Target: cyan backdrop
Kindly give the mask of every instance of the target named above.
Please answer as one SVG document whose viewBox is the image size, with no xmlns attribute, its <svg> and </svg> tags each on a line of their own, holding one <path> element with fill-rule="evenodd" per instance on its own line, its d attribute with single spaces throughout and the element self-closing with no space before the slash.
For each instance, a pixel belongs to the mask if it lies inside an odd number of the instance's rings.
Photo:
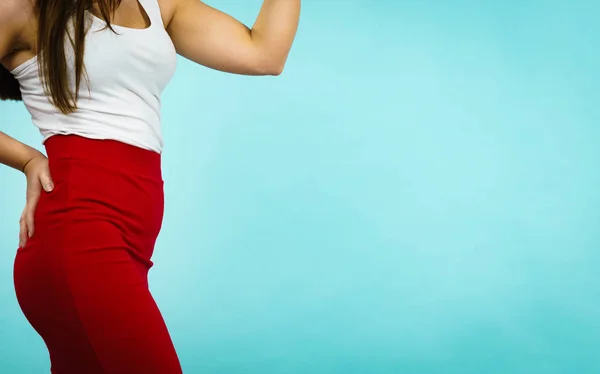
<svg viewBox="0 0 600 374">
<path fill-rule="evenodd" d="M 600 46 L 599 3 L 595 1 L 509 0 L 305 0 L 300 30 L 284 74 L 279 77 L 243 77 L 214 72 L 180 59 L 177 74 L 164 95 L 166 214 L 151 273 L 151 288 L 162 310 L 187 373 L 316 374 L 591 374 L 600 372 L 600 164 Z M 0 373 L 33 374 L 50 372 L 43 342 L 25 320 L 14 297 L 12 267 L 26 182 L 19 173 L 5 168 L 0 169 Z M 0 130 L 41 149 L 40 137 L 21 104 L 0 103 Z M 260 0 L 214 0 L 208 2 L 251 25 L 261 4 Z"/>
</svg>

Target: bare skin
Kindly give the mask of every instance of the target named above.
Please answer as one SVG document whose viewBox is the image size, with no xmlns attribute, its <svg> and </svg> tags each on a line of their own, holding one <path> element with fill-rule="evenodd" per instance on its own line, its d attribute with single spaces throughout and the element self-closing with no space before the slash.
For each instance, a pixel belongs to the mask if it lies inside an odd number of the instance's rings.
<svg viewBox="0 0 600 374">
<path fill-rule="evenodd" d="M 165 28 L 172 40 L 179 55 L 206 67 L 229 73 L 245 75 L 279 75 L 283 70 L 297 30 L 300 12 L 300 0 L 264 0 L 261 10 L 252 28 L 246 26 L 232 17 L 198 0 L 158 0 Z M 51 193 L 53 186 L 46 157 L 38 151 L 0 132 L 0 163 L 21 171 L 27 176 L 27 201 L 20 220 L 19 246 L 23 246 L 35 231 L 33 215 L 42 190 Z M 1 0 L 0 5 L 0 63 L 11 70 L 37 55 L 36 21 L 33 9 L 33 0 Z M 111 21 L 120 26 L 142 29 L 150 26 L 150 20 L 137 0 L 124 0 Z"/>
</svg>

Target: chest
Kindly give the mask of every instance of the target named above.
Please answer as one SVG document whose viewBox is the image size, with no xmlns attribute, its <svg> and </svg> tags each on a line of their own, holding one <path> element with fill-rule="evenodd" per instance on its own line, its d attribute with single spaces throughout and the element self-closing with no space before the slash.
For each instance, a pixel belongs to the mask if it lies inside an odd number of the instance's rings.
<svg viewBox="0 0 600 374">
<path fill-rule="evenodd" d="M 38 20 L 32 5 L 24 8 L 24 11 L 28 13 L 30 21 L 28 25 L 23 28 L 22 36 L 15 46 L 14 51 L 1 62 L 10 70 L 14 69 L 37 55 L 38 51 L 37 33 L 38 29 L 37 24 Z M 130 29 L 144 29 L 150 27 L 152 22 L 148 13 L 139 0 L 123 0 L 121 4 L 115 13 L 113 20 L 115 25 L 120 25 Z M 153 1 L 158 5 L 163 28 L 167 28 L 174 14 L 177 0 L 141 0 L 146 2 Z M 101 13 L 97 5 L 94 5 L 90 13 L 98 18 Z"/>
<path fill-rule="evenodd" d="M 151 24 L 151 20 L 142 3 L 143 0 L 122 0 L 117 10 L 111 18 L 111 23 L 129 28 L 138 29 L 143 29 L 149 27 Z M 168 25 L 174 13 L 175 0 L 152 0 L 157 2 L 159 7 L 163 25 Z M 91 11 L 96 17 L 101 18 L 101 9 L 97 2 L 95 2 Z"/>
<path fill-rule="evenodd" d="M 115 24 L 113 27 L 116 33 L 106 28 L 104 23 L 95 17 L 86 35 L 84 61 L 87 77 L 93 89 L 101 88 L 109 93 L 112 87 L 122 87 L 134 89 L 133 85 L 145 85 L 152 92 L 158 93 L 164 89 L 174 73 L 176 62 L 176 50 L 168 34 L 156 16 L 151 18 L 150 23 L 146 28 L 129 28 Z M 69 51 L 73 57 L 73 50 Z"/>
</svg>

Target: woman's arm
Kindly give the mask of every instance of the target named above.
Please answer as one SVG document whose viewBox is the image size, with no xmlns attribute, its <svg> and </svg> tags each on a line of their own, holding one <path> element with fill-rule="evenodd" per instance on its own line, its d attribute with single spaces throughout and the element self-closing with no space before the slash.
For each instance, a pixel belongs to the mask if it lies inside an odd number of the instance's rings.
<svg viewBox="0 0 600 374">
<path fill-rule="evenodd" d="M 25 20 L 22 16 L 23 12 L 18 0 L 5 0 L 0 3 L 0 64 L 8 56 L 12 53 L 19 40 L 20 35 L 24 28 Z M 9 166 L 23 172 L 28 162 L 37 156 L 42 155 L 40 152 L 0 132 L 0 163 Z"/>
<path fill-rule="evenodd" d="M 5 0 L 0 3 L 0 64 L 8 56 L 12 53 L 24 28 L 26 20 L 23 16 L 22 4 L 17 0 Z M 0 132 L 0 163 L 21 171 L 24 171 L 26 165 L 34 158 L 38 156 L 43 156 L 40 152 Z"/>
<path fill-rule="evenodd" d="M 23 172 L 27 180 L 26 199 L 26 203 L 19 221 L 19 246 L 23 247 L 27 241 L 35 233 L 34 213 L 42 190 L 49 192 L 53 190 L 54 186 L 50 173 L 47 159 L 41 152 L 18 141 L 1 132 L 0 133 L 0 163 L 7 165 Z"/>
<path fill-rule="evenodd" d="M 173 16 L 166 27 L 179 54 L 199 64 L 221 71 L 245 75 L 279 75 L 283 70 L 298 27 L 301 0 L 264 0 L 262 7 L 252 29 L 250 29 L 232 17 L 197 0 L 175 0 Z"/>
<path fill-rule="evenodd" d="M 45 157 L 41 152 L 27 145 L 22 143 L 11 137 L 1 132 L 0 133 L 0 163 L 20 171 L 24 172 L 29 162 L 37 157 Z"/>
<path fill-rule="evenodd" d="M 26 204 L 20 219 L 19 244 L 21 248 L 34 233 L 34 213 L 42 188 L 49 192 L 53 189 L 53 183 L 49 172 L 48 161 L 44 155 L 35 149 L 24 144 L 1 132 L 0 133 L 0 163 L 21 171 L 25 174 L 27 179 Z M 0 65 L 4 59 L 12 53 L 19 42 L 28 20 L 24 16 L 22 0 L 0 0 Z"/>
</svg>

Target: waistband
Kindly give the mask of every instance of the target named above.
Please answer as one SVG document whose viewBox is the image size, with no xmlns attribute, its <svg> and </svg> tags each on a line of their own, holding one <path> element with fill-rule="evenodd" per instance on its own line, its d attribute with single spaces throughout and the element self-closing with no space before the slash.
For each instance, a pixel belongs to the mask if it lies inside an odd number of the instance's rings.
<svg viewBox="0 0 600 374">
<path fill-rule="evenodd" d="M 161 155 L 153 151 L 145 149 L 118 141 L 110 139 L 93 139 L 84 137 L 77 135 L 54 135 L 45 140 L 44 145 L 46 149 L 49 160 L 55 159 L 73 159 L 92 162 L 106 167 L 129 171 L 134 174 L 140 174 L 162 179 L 161 172 Z"/>
</svg>

